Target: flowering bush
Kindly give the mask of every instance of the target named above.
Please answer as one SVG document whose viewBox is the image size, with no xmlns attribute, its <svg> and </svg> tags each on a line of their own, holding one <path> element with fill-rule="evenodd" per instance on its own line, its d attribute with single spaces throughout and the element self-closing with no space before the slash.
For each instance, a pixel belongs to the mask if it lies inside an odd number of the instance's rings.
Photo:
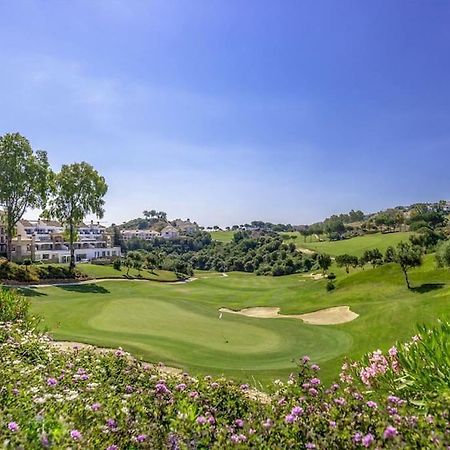
<svg viewBox="0 0 450 450">
<path fill-rule="evenodd" d="M 378 350 L 366 356 L 361 363 L 344 363 L 340 377 L 341 381 L 354 386 L 358 385 L 364 391 L 372 390 L 374 395 L 384 395 L 388 393 L 394 393 L 405 397 L 419 405 L 424 406 L 427 401 L 437 397 L 450 397 L 450 321 L 439 321 L 438 325 L 428 329 L 423 326 L 419 327 L 419 334 L 415 335 L 410 342 L 402 343 L 390 348 L 386 354 Z"/>
<path fill-rule="evenodd" d="M 374 388 L 364 390 L 364 382 L 353 383 L 348 379 L 341 385 L 324 386 L 319 377 L 320 368 L 306 357 L 299 361 L 299 370 L 284 382 L 276 380 L 268 394 L 258 393 L 245 384 L 239 384 L 223 378 L 215 379 L 208 377 L 197 379 L 186 374 L 170 375 L 142 364 L 120 349 L 114 352 L 102 353 L 84 349 L 63 352 L 53 347 L 49 337 L 18 321 L 0 323 L 0 439 L 5 448 L 105 449 L 157 449 L 256 448 L 260 449 L 287 448 L 325 449 L 336 448 L 442 448 L 449 445 L 449 396 L 434 398 L 425 409 L 411 403 L 407 397 L 375 392 Z M 376 352 L 372 364 L 384 375 L 391 371 L 393 359 Z M 357 371 L 356 365 L 344 375 L 349 377 Z"/>
</svg>

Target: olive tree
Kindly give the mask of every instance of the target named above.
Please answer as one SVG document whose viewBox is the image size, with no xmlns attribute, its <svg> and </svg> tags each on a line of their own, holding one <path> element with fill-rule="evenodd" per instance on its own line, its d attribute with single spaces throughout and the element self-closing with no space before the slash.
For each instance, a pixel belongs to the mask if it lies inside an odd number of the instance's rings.
<svg viewBox="0 0 450 450">
<path fill-rule="evenodd" d="M 317 258 L 317 262 L 320 268 L 322 269 L 323 273 L 324 273 L 328 270 L 332 263 L 332 260 L 330 256 L 326 254 L 318 254 Z"/>
<path fill-rule="evenodd" d="M 394 260 L 400 267 L 404 275 L 405 279 L 408 289 L 411 289 L 410 283 L 408 275 L 408 270 L 415 267 L 422 265 L 422 261 L 423 251 L 421 247 L 414 245 L 410 243 L 401 242 L 397 245 Z"/>
<path fill-rule="evenodd" d="M 339 255 L 335 258 L 337 266 L 340 267 L 344 267 L 346 271 L 347 275 L 349 272 L 350 267 L 356 268 L 358 265 L 358 258 L 355 256 L 347 254 L 342 254 L 344 255 Z"/>
<path fill-rule="evenodd" d="M 5 222 L 7 246 L 7 257 L 10 261 L 12 250 L 11 243 L 17 222 L 21 220 L 27 208 L 41 208 L 45 207 L 46 202 L 52 176 L 46 152 L 42 151 L 34 152 L 28 140 L 18 133 L 9 133 L 0 137 L 0 204 L 5 210 Z"/>
<path fill-rule="evenodd" d="M 63 165 L 60 172 L 55 175 L 54 186 L 51 198 L 49 202 L 49 206 L 45 213 L 46 216 L 56 218 L 65 226 L 68 233 L 70 253 L 70 268 L 74 270 L 75 264 L 75 253 L 74 244 L 77 234 L 77 228 L 82 222 L 85 216 L 89 214 L 93 214 L 102 219 L 104 212 L 104 197 L 108 189 L 105 179 L 89 164 L 84 162 L 67 165 Z"/>
</svg>

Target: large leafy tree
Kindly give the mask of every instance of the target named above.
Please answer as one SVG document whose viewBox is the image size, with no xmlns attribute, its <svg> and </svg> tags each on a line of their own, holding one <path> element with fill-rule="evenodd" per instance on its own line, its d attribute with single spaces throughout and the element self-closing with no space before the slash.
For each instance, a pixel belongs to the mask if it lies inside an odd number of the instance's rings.
<svg viewBox="0 0 450 450">
<path fill-rule="evenodd" d="M 61 170 L 55 177 L 53 194 L 50 200 L 48 208 L 45 213 L 48 217 L 52 217 L 58 220 L 66 227 L 69 239 L 70 255 L 70 267 L 72 270 L 75 266 L 75 253 L 74 244 L 77 234 L 77 228 L 82 222 L 85 216 L 89 214 L 95 214 L 98 218 L 102 218 L 104 213 L 104 197 L 108 188 L 105 180 L 92 166 L 85 162 L 81 162 L 62 166 Z"/>
<path fill-rule="evenodd" d="M 42 151 L 34 152 L 28 140 L 18 133 L 9 133 L 0 137 L 0 205 L 4 207 L 6 214 L 5 222 L 7 238 L 7 257 L 10 261 L 12 251 L 11 242 L 17 222 L 21 219 L 28 208 L 41 208 L 45 206 L 52 176 L 46 152 Z"/>
</svg>

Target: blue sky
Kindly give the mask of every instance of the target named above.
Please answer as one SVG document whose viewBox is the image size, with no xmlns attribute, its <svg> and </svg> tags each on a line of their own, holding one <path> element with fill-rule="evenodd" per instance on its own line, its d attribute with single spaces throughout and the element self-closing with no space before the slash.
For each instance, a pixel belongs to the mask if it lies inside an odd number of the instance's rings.
<svg viewBox="0 0 450 450">
<path fill-rule="evenodd" d="M 393 205 L 450 198 L 450 2 L 398 1 L 201 0 L 121 1 L 108 0 L 40 1 L 7 0 L 0 3 L 0 133 L 18 131 L 30 139 L 34 147 L 47 150 L 55 170 L 63 163 L 85 160 L 93 164 L 109 181 L 105 220 L 117 223 L 140 214 L 143 209 L 166 210 L 170 217 L 190 217 L 205 225 L 229 225 L 259 219 L 277 222 L 306 223 L 355 208 L 372 211 Z"/>
</svg>

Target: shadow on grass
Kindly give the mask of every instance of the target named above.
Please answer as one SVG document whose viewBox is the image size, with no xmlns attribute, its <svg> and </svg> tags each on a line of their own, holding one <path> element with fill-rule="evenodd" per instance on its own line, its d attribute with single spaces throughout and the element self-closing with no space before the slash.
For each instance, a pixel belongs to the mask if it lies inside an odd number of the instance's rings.
<svg viewBox="0 0 450 450">
<path fill-rule="evenodd" d="M 411 288 L 411 291 L 422 294 L 425 293 L 433 291 L 438 289 L 442 289 L 445 285 L 444 283 L 425 283 L 420 286 Z"/>
<path fill-rule="evenodd" d="M 36 288 L 32 287 L 24 288 L 21 287 L 17 288 L 11 287 L 8 289 L 13 289 L 17 291 L 22 295 L 26 297 L 34 297 L 47 296 L 47 294 L 42 292 L 37 291 Z"/>
<path fill-rule="evenodd" d="M 68 285 L 65 286 L 63 285 L 57 287 L 59 288 L 70 292 L 85 293 L 106 294 L 111 292 L 109 290 L 101 286 L 94 284 L 84 284 L 82 285 Z"/>
</svg>

